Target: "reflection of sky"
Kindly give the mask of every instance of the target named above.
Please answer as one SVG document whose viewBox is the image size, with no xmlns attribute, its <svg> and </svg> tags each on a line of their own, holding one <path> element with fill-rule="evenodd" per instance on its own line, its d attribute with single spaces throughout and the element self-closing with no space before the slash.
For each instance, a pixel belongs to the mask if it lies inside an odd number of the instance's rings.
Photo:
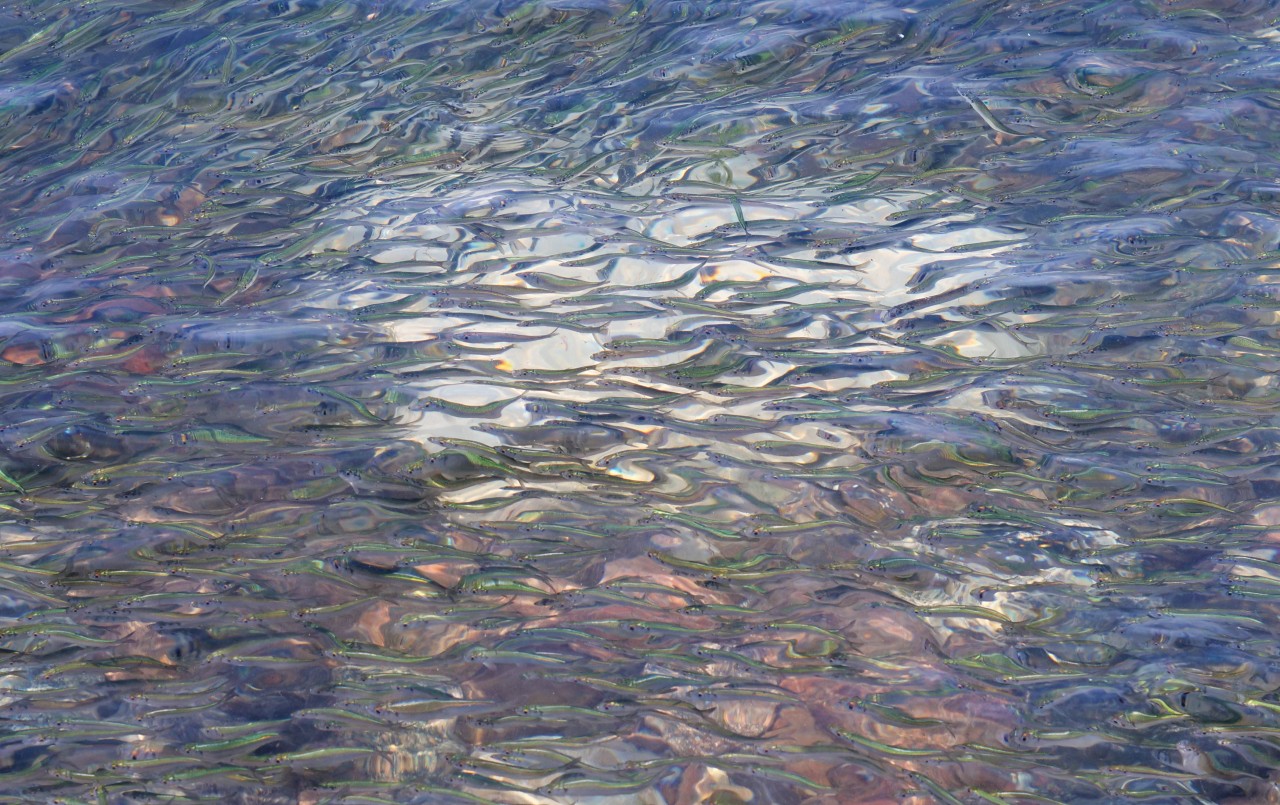
<svg viewBox="0 0 1280 805">
<path fill-rule="evenodd" d="M 831 392 L 907 378 L 907 372 L 876 368 L 772 385 L 797 367 L 781 350 L 720 372 L 715 381 L 763 392 L 743 400 L 654 378 L 663 368 L 698 359 L 710 349 L 705 339 L 679 339 L 661 348 L 627 348 L 640 340 L 659 343 L 674 333 L 723 323 L 750 323 L 795 306 L 813 305 L 821 310 L 789 324 L 783 336 L 814 343 L 820 352 L 823 338 L 852 332 L 848 320 L 920 298 L 910 282 L 926 264 L 943 277 L 930 284 L 928 294 L 940 294 L 1000 271 L 1000 263 L 985 260 L 1017 245 L 1018 238 L 983 226 L 964 226 L 965 215 L 942 218 L 901 238 L 908 247 L 883 246 L 831 257 L 814 248 L 788 249 L 783 260 L 771 261 L 767 236 L 752 237 L 801 223 L 807 227 L 879 226 L 921 194 L 902 193 L 892 202 L 880 199 L 816 209 L 808 204 L 779 201 L 741 204 L 742 223 L 733 205 L 722 199 L 700 204 L 695 199 L 651 201 L 625 219 L 601 215 L 599 221 L 625 221 L 629 232 L 642 225 L 644 239 L 596 240 L 602 225 L 583 225 L 527 202 L 510 204 L 486 221 L 487 233 L 500 233 L 483 272 L 431 261 L 423 247 L 396 244 L 448 239 L 453 231 L 449 225 L 425 223 L 421 213 L 404 227 L 393 221 L 381 226 L 366 251 L 390 271 L 422 272 L 423 279 L 398 282 L 395 293 L 370 293 L 370 301 L 411 298 L 417 289 L 455 289 L 459 300 L 491 293 L 508 301 L 499 315 L 437 309 L 437 295 L 416 304 L 423 311 L 385 323 L 393 339 L 402 343 L 459 340 L 467 365 L 484 366 L 483 381 L 461 381 L 448 375 L 410 384 L 414 394 L 474 406 L 509 398 L 513 404 L 492 413 L 495 420 L 520 426 L 534 421 L 519 401 L 527 395 L 564 400 L 598 399 L 627 393 L 617 386 L 626 377 L 646 372 L 645 388 L 685 394 L 680 415 L 702 420 L 716 412 L 760 416 L 764 401 L 811 391 Z M 990 328 L 979 331 L 957 327 L 927 343 L 970 357 L 1021 358 L 1033 345 Z M 415 437 L 430 445 L 433 435 L 466 433 L 478 442 L 496 444 L 497 438 L 444 411 L 429 410 L 416 420 Z M 851 351 L 874 354 L 895 349 L 867 338 L 860 346 L 832 348 L 833 358 Z M 557 324 L 558 318 L 619 310 L 590 326 Z M 793 286 L 798 290 L 752 304 L 736 297 L 743 291 L 782 292 Z M 571 371 L 566 380 L 539 385 L 536 379 Z M 726 233 L 741 240 L 703 243 Z M 950 260 L 964 265 L 949 274 L 942 267 Z M 981 292 L 957 300 L 982 304 Z M 891 331 L 893 321 L 873 325 Z M 933 306 L 945 311 L 954 299 Z"/>
</svg>

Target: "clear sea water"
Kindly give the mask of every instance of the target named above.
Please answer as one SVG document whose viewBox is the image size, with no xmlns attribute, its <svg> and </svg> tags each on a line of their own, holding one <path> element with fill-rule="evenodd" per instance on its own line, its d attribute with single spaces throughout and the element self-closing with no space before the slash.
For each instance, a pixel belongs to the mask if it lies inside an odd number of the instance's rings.
<svg viewBox="0 0 1280 805">
<path fill-rule="evenodd" d="M 964 803 L 1280 803 L 1280 7 L 1266 0 L 1061 0 L 882 3 L 860 0 L 26 1 L 0 6 L 0 801 L 19 803 Z"/>
</svg>

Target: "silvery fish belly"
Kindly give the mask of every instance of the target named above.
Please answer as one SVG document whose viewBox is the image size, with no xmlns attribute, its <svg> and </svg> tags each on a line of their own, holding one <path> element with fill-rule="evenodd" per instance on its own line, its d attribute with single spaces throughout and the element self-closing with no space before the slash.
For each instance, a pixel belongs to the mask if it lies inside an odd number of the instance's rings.
<svg viewBox="0 0 1280 805">
<path fill-rule="evenodd" d="M 1277 6 L 1266 0 L 340 0 L 25 1 L 0 7 L 0 802 L 85 802 L 928 805 L 932 803 L 1280 803 L 1280 195 Z"/>
</svg>

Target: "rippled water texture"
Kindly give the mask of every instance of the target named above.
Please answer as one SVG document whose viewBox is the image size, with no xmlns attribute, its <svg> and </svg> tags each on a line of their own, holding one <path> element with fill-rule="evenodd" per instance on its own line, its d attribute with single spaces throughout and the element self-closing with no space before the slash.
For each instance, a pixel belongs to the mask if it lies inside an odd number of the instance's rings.
<svg viewBox="0 0 1280 805">
<path fill-rule="evenodd" d="M 12 2 L 0 11 L 0 794 L 3 802 L 682 803 L 1256 803 L 1280 801 L 1280 389 L 1279 42 L 1276 5 L 1265 0 L 956 2 L 581 0 L 405 2 L 89 2 Z"/>
</svg>

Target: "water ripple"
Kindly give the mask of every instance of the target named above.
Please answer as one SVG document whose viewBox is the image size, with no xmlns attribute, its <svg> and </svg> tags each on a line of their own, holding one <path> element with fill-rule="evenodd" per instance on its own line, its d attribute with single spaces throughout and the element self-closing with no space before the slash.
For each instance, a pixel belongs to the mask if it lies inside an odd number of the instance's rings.
<svg viewBox="0 0 1280 805">
<path fill-rule="evenodd" d="M 4 801 L 483 802 L 1274 802 L 1278 794 L 1276 597 L 1280 592 L 1275 426 L 1277 197 L 1274 6 L 1266 2 L 855 2 L 616 0 L 131 3 L 128 9 L 91 2 L 24 2 L 0 17 L 0 700 L 8 719 L 0 775 Z"/>
</svg>

